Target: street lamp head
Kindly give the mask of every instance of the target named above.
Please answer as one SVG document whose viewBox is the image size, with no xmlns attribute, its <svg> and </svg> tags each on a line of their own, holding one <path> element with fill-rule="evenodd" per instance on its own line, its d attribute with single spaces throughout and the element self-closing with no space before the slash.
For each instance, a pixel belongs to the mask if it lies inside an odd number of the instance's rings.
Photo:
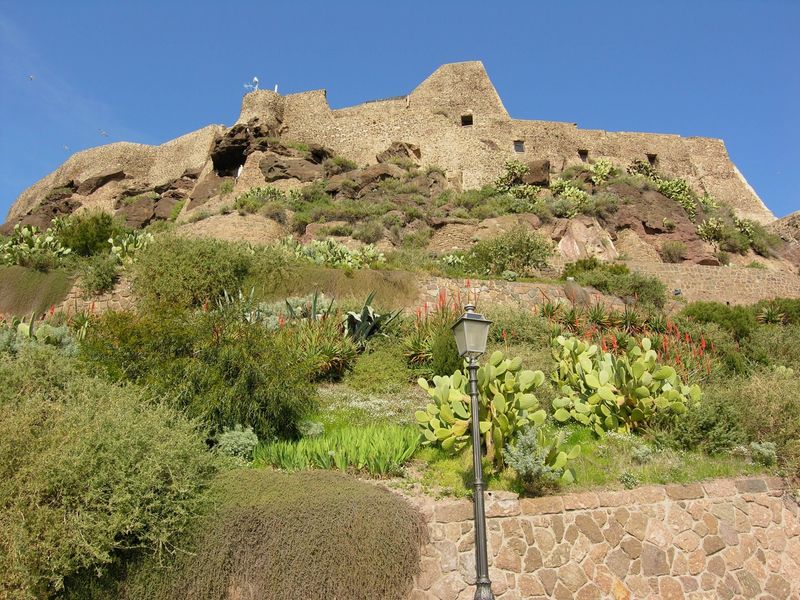
<svg viewBox="0 0 800 600">
<path fill-rule="evenodd" d="M 463 357 L 476 358 L 484 353 L 486 349 L 489 328 L 491 321 L 476 313 L 474 305 L 466 305 L 465 312 L 452 327 L 458 348 L 459 356 Z"/>
</svg>

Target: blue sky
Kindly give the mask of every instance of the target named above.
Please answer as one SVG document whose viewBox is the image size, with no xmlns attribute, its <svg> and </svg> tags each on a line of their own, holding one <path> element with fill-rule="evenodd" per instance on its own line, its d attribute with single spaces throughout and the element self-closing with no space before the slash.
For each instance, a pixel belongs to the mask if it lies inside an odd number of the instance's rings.
<svg viewBox="0 0 800 600">
<path fill-rule="evenodd" d="M 586 128 L 723 137 L 734 161 L 773 212 L 781 216 L 800 209 L 797 179 L 800 151 L 800 4 L 797 0 L 543 1 L 492 2 L 450 1 L 361 2 L 189 1 L 0 0 L 0 214 L 4 215 L 18 193 L 49 172 L 77 150 L 119 140 L 157 144 L 211 123 L 232 124 L 238 114 L 244 84 L 256 74 L 266 88 L 277 82 L 282 93 L 326 88 L 331 106 L 340 107 L 371 99 L 407 93 L 443 62 L 482 60 L 512 117 L 576 122 Z"/>
</svg>

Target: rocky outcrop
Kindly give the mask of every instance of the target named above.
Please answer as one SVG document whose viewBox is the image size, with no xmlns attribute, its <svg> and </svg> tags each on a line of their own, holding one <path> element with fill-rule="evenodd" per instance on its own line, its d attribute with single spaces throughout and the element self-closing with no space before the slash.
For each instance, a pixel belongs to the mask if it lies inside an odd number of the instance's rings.
<svg viewBox="0 0 800 600">
<path fill-rule="evenodd" d="M 376 159 L 378 163 L 390 162 L 394 160 L 409 160 L 419 165 L 421 155 L 421 151 L 417 145 L 404 142 L 393 142 L 390 147 L 376 155 Z"/>
<path fill-rule="evenodd" d="M 77 186 L 76 193 L 82 196 L 88 196 L 95 192 L 96 190 L 110 182 L 124 179 L 127 177 L 123 169 L 111 169 L 110 170 L 88 178 L 83 181 Z"/>
<path fill-rule="evenodd" d="M 550 160 L 534 160 L 526 163 L 528 170 L 522 177 L 523 183 L 533 185 L 547 187 L 550 183 Z"/>
</svg>

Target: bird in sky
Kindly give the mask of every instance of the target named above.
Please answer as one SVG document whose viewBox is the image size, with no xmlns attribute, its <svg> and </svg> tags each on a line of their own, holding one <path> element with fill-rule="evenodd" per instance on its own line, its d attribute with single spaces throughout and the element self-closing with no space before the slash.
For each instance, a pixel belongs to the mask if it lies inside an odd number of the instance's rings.
<svg viewBox="0 0 800 600">
<path fill-rule="evenodd" d="M 246 83 L 243 87 L 248 90 L 251 91 L 255 91 L 259 89 L 259 82 L 258 77 L 254 76 L 251 83 Z"/>
<path fill-rule="evenodd" d="M 64 146 L 63 144 L 63 148 L 65 151 L 69 151 L 70 150 L 69 146 L 65 144 Z"/>
<path fill-rule="evenodd" d="M 98 133 L 99 132 L 101 136 L 106 137 L 110 136 L 109 135 L 106 131 L 102 129 L 98 129 Z"/>
<path fill-rule="evenodd" d="M 35 78 L 35 76 L 33 75 L 29 75 L 28 78 L 29 81 L 33 81 Z"/>
</svg>

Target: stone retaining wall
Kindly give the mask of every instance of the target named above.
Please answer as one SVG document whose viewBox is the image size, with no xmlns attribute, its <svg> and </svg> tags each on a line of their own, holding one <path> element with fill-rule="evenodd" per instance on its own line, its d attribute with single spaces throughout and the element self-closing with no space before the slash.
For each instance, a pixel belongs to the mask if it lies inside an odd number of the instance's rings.
<svg viewBox="0 0 800 600">
<path fill-rule="evenodd" d="M 62 312 L 68 315 L 72 315 L 84 313 L 102 313 L 108 310 L 129 310 L 134 308 L 134 300 L 129 281 L 121 277 L 114 288 L 109 292 L 93 297 L 85 297 L 80 287 L 80 281 L 76 282 L 62 303 L 56 308 L 58 312 Z"/>
<path fill-rule="evenodd" d="M 445 290 L 449 299 L 455 294 L 460 294 L 465 304 L 468 294 L 470 300 L 476 300 L 477 307 L 498 306 L 516 307 L 537 305 L 547 302 L 572 302 L 574 298 L 580 304 L 604 303 L 607 308 L 624 309 L 624 304 L 619 298 L 602 294 L 593 288 L 583 287 L 572 284 L 572 291 L 565 284 L 543 283 L 512 282 L 501 280 L 480 280 L 452 279 L 440 277 L 426 277 L 417 281 L 420 291 L 419 304 L 426 302 L 434 306 L 441 290 Z"/>
<path fill-rule="evenodd" d="M 681 297 L 690 302 L 697 301 L 709 301 L 728 302 L 732 305 L 737 304 L 752 304 L 761 300 L 779 297 L 800 298 L 800 276 L 790 273 L 743 267 L 724 267 L 642 262 L 626 262 L 631 270 L 656 277 L 666 284 L 670 292 L 675 289 L 681 289 Z"/>
<path fill-rule="evenodd" d="M 797 503 L 783 481 L 777 478 L 720 480 L 699 484 L 643 487 L 630 491 L 591 492 L 523 500 L 510 493 L 487 493 L 490 576 L 497 600 L 515 600 L 524 598 L 591 599 L 661 598 L 665 599 L 800 598 L 800 521 Z M 430 540 L 423 551 L 420 574 L 415 578 L 410 600 L 471 600 L 475 573 L 472 504 L 464 500 L 415 500 L 427 520 Z"/>
</svg>

